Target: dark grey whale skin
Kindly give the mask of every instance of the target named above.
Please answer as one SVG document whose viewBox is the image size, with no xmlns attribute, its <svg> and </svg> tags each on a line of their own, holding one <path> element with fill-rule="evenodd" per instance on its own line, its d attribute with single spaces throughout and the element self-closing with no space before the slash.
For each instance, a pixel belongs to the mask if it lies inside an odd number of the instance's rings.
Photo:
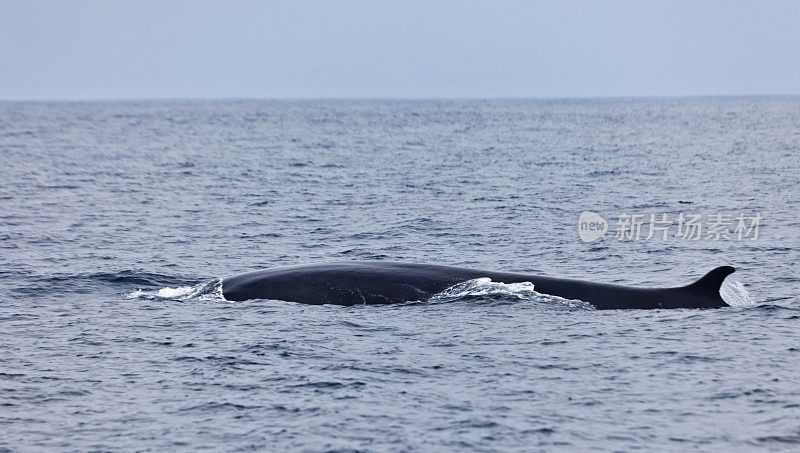
<svg viewBox="0 0 800 453">
<path fill-rule="evenodd" d="M 450 266 L 388 262 L 356 262 L 346 262 L 280 267 L 227 278 L 222 281 L 223 296 L 227 300 L 272 299 L 318 305 L 324 304 L 345 305 L 398 303 L 424 300 L 452 286 L 475 278 L 488 277 L 493 281 L 506 283 L 531 282 L 538 293 L 588 302 L 598 309 L 663 309 L 686 308 L 718 308 L 727 306 L 718 292 L 724 279 L 736 270 L 729 266 L 717 267 L 695 282 L 686 286 L 669 288 L 642 288 L 508 272 L 494 272 Z"/>
</svg>

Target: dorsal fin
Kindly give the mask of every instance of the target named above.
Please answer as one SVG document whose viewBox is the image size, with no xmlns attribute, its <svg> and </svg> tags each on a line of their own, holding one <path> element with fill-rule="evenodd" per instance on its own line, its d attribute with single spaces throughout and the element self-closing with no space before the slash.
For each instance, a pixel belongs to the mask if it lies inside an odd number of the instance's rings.
<svg viewBox="0 0 800 453">
<path fill-rule="evenodd" d="M 735 271 L 735 268 L 731 266 L 721 266 L 712 270 L 695 282 L 687 286 L 687 287 L 699 292 L 704 293 L 718 297 L 720 297 L 719 292 L 721 286 L 726 277 Z"/>
</svg>

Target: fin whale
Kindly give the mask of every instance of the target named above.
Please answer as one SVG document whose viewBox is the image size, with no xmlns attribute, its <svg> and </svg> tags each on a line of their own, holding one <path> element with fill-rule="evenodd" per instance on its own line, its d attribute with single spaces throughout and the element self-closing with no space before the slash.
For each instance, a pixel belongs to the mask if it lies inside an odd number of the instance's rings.
<svg viewBox="0 0 800 453">
<path fill-rule="evenodd" d="M 317 305 L 326 304 L 342 305 L 385 304 L 426 300 L 454 285 L 473 279 L 487 277 L 496 282 L 510 283 L 531 282 L 538 293 L 588 302 L 598 309 L 661 309 L 684 308 L 718 308 L 728 306 L 720 296 L 720 287 L 725 278 L 736 270 L 729 265 L 714 269 L 695 282 L 685 286 L 665 288 L 643 288 L 508 272 L 493 272 L 450 266 L 388 262 L 348 262 L 281 267 L 225 278 L 222 282 L 223 297 L 227 300 L 272 299 Z"/>
</svg>

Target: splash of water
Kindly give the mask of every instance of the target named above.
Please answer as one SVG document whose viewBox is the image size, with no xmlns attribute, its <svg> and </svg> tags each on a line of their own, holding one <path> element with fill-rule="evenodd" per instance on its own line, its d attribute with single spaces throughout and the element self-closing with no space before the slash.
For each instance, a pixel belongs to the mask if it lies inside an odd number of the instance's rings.
<svg viewBox="0 0 800 453">
<path fill-rule="evenodd" d="M 489 278 L 484 277 L 466 281 L 453 286 L 432 297 L 429 301 L 451 301 L 469 299 L 485 299 L 524 300 L 542 303 L 556 303 L 564 305 L 570 308 L 595 309 L 592 305 L 583 301 L 566 299 L 560 297 L 537 293 L 532 282 L 505 283 L 501 282 L 494 282 Z"/>
<path fill-rule="evenodd" d="M 168 287 L 152 291 L 147 291 L 138 289 L 127 295 L 127 299 L 164 300 L 174 300 L 183 301 L 192 300 L 215 301 L 223 301 L 225 300 L 222 294 L 222 279 L 218 278 L 211 281 L 192 286 Z"/>
<path fill-rule="evenodd" d="M 468 296 L 506 296 L 519 299 L 525 299 L 537 294 L 534 290 L 534 285 L 530 282 L 523 282 L 506 284 L 501 282 L 494 282 L 489 278 L 477 278 L 453 286 L 434 296 L 434 298 L 442 298 L 447 299 Z"/>
<path fill-rule="evenodd" d="M 755 303 L 750 296 L 742 282 L 736 280 L 726 279 L 723 283 L 720 289 L 720 295 L 727 304 L 731 306 L 746 306 L 755 305 Z"/>
</svg>

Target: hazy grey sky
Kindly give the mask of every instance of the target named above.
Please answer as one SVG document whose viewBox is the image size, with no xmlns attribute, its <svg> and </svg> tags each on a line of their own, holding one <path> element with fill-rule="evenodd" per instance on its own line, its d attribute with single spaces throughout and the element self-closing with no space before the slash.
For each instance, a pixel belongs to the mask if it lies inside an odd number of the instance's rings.
<svg viewBox="0 0 800 453">
<path fill-rule="evenodd" d="M 194 98 L 199 97 L 568 97 L 634 95 L 800 94 L 800 1 L 496 1 L 215 1 L 57 1 L 1 0 L 0 5 L 0 99 Z"/>
</svg>

